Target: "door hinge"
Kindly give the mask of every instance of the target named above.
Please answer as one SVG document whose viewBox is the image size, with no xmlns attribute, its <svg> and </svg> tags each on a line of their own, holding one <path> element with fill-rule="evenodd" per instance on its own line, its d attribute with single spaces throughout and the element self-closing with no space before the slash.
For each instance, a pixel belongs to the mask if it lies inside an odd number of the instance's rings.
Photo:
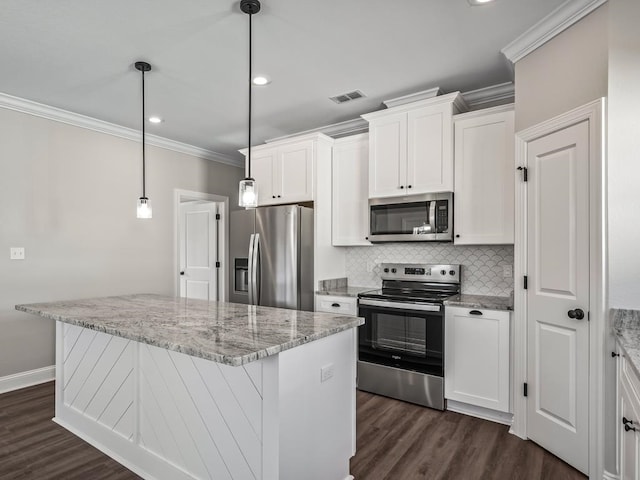
<svg viewBox="0 0 640 480">
<path fill-rule="evenodd" d="M 218 213 L 216 213 L 215 218 L 216 220 L 220 220 L 221 219 L 221 215 Z"/>
<path fill-rule="evenodd" d="M 590 321 L 590 311 L 588 311 L 587 314 L 587 320 Z"/>
<path fill-rule="evenodd" d="M 528 276 L 525 275 L 524 278 L 524 289 L 528 289 Z"/>
<path fill-rule="evenodd" d="M 528 384 L 525 382 L 523 385 L 523 393 L 524 397 L 528 397 Z"/>
<path fill-rule="evenodd" d="M 523 172 L 523 181 L 526 182 L 528 181 L 528 171 L 527 167 L 523 167 L 521 166 L 517 168 L 517 169 Z"/>
<path fill-rule="evenodd" d="M 218 261 L 215 262 L 215 267 L 218 268 L 222 267 L 221 266 L 221 263 Z"/>
</svg>

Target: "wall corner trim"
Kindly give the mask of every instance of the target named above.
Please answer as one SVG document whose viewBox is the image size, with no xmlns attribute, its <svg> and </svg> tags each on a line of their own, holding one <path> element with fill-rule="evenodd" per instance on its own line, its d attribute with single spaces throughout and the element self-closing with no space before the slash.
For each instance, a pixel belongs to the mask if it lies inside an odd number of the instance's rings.
<svg viewBox="0 0 640 480">
<path fill-rule="evenodd" d="M 134 141 L 141 141 L 141 132 L 133 129 L 58 108 L 29 100 L 9 95 L 4 93 L 0 93 L 0 108 L 11 110 L 86 129 Z M 244 169 L 244 160 L 177 141 L 154 135 L 146 134 L 146 144 L 228 165 Z"/>
<path fill-rule="evenodd" d="M 18 373 L 2 377 L 0 377 L 0 394 L 52 381 L 55 379 L 55 365 L 45 367 L 28 371 Z"/>
<path fill-rule="evenodd" d="M 577 22 L 602 5 L 608 0 L 568 0 L 561 5 L 501 50 L 505 57 L 513 63 L 517 62 Z"/>
</svg>

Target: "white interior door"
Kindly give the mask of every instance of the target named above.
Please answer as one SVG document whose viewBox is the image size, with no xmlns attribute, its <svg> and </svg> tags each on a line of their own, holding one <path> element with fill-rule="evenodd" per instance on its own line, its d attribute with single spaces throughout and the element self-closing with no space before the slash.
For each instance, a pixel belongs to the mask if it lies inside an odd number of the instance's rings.
<svg viewBox="0 0 640 480">
<path fill-rule="evenodd" d="M 527 258 L 528 270 L 527 310 L 528 325 L 528 386 L 527 419 L 529 438 L 584 473 L 588 473 L 589 457 L 589 326 L 588 321 L 589 291 L 589 124 L 585 121 L 528 143 L 528 172 L 527 214 L 528 248 Z M 584 317 L 580 319 L 580 311 L 584 312 Z"/>
<path fill-rule="evenodd" d="M 180 296 L 184 297 L 208 300 L 217 300 L 218 296 L 216 263 L 217 259 L 217 223 L 216 219 L 217 207 L 216 202 L 191 202 L 180 204 L 179 206 L 180 263 Z"/>
</svg>

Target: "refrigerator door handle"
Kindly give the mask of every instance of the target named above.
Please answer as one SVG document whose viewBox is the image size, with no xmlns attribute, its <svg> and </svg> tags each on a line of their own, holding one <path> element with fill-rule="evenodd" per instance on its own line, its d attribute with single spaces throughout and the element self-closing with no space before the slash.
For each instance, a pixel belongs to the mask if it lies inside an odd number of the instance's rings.
<svg viewBox="0 0 640 480">
<path fill-rule="evenodd" d="M 256 233 L 255 235 L 254 258 L 254 305 L 260 305 L 261 289 L 261 251 L 260 234 Z"/>
<path fill-rule="evenodd" d="M 255 291 L 255 264 L 254 260 L 255 250 L 254 243 L 255 245 L 255 234 L 251 234 L 249 243 L 248 264 L 248 303 L 251 305 L 255 304 L 254 300 L 255 296 L 254 289 Z"/>
</svg>

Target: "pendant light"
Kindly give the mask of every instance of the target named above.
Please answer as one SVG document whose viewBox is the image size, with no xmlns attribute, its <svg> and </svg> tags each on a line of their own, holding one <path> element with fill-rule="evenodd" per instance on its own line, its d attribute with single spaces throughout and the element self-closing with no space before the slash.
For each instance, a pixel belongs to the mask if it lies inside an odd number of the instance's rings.
<svg viewBox="0 0 640 480">
<path fill-rule="evenodd" d="M 240 5 L 241 11 L 249 15 L 249 58 L 248 97 L 249 102 L 248 115 L 248 143 L 246 169 L 246 178 L 240 181 L 239 188 L 239 206 L 247 208 L 254 208 L 258 206 L 258 190 L 255 180 L 251 176 L 251 142 L 252 120 L 252 15 L 260 11 L 261 5 L 259 0 L 241 0 Z"/>
<path fill-rule="evenodd" d="M 146 185 L 145 181 L 146 171 L 145 144 L 145 83 L 144 76 L 145 72 L 151 71 L 151 65 L 148 63 L 143 61 L 135 62 L 135 68 L 141 72 L 142 80 L 142 196 L 138 199 L 137 206 L 137 218 L 144 219 L 148 219 L 152 218 L 152 209 L 150 201 L 146 196 Z"/>
</svg>

